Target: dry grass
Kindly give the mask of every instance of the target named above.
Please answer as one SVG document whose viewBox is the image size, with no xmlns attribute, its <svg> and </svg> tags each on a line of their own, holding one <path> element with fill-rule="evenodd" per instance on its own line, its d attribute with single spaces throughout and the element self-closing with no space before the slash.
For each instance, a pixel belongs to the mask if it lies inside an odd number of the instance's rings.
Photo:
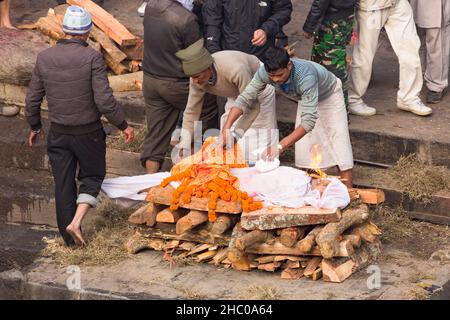
<svg viewBox="0 0 450 320">
<path fill-rule="evenodd" d="M 143 126 L 140 128 L 135 128 L 135 139 L 129 143 L 125 143 L 124 139 L 121 133 L 118 133 L 114 135 L 110 135 L 107 140 L 107 146 L 111 148 L 120 150 L 125 151 L 134 152 L 138 153 L 142 151 L 143 142 L 148 131 L 147 126 Z"/>
<path fill-rule="evenodd" d="M 399 241 L 406 240 L 412 238 L 420 232 L 420 231 L 410 218 L 408 216 L 405 210 L 404 211 L 402 207 L 392 208 L 384 206 L 379 206 L 371 209 L 371 218 L 374 223 L 382 230 L 381 240 L 393 243 L 398 243 Z"/>
<path fill-rule="evenodd" d="M 399 187 L 409 199 L 426 203 L 431 203 L 432 195 L 438 191 L 450 189 L 450 175 L 446 167 L 440 166 L 427 165 L 419 161 L 415 154 L 411 154 L 400 158 L 396 165 L 390 168 L 386 172 L 387 177 L 395 183 L 395 185 Z"/>
<path fill-rule="evenodd" d="M 406 297 L 410 300 L 429 300 L 430 298 L 430 293 L 424 289 L 420 288 L 415 288 L 410 290 L 406 293 Z"/>
<path fill-rule="evenodd" d="M 96 210 L 100 215 L 95 224 L 93 230 L 84 234 L 88 245 L 84 248 L 69 248 L 65 246 L 61 237 L 56 238 L 44 239 L 47 245 L 42 252 L 43 256 L 50 257 L 56 262 L 61 265 L 106 265 L 115 264 L 124 260 L 130 257 L 124 247 L 124 242 L 133 234 L 133 228 L 127 224 L 127 219 L 130 211 L 121 209 L 108 199 L 99 204 Z"/>
<path fill-rule="evenodd" d="M 275 300 L 280 298 L 280 293 L 278 289 L 272 287 L 266 286 L 256 285 L 252 285 L 248 287 L 248 288 L 240 297 L 241 299 L 256 300 Z"/>
</svg>

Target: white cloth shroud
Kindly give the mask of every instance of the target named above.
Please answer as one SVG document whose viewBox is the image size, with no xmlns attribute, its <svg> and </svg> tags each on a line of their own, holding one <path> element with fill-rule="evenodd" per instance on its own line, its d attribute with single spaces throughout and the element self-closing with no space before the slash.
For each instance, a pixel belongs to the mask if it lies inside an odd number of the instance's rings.
<svg viewBox="0 0 450 320">
<path fill-rule="evenodd" d="M 311 178 L 303 171 L 294 168 L 283 166 L 266 173 L 258 173 L 254 167 L 250 168 L 231 169 L 231 173 L 239 179 L 240 186 L 240 190 L 245 190 L 250 196 L 254 196 L 258 199 L 263 201 L 265 206 L 275 205 L 293 208 L 309 205 L 321 208 L 343 208 L 350 203 L 350 198 L 346 187 L 337 178 L 330 178 L 330 182 L 321 196 L 319 190 L 311 190 Z M 161 172 L 159 173 L 136 176 L 105 179 L 102 185 L 102 191 L 110 198 L 119 198 L 144 201 L 146 197 L 146 192 L 138 194 L 139 191 L 159 185 L 163 179 L 170 176 L 170 172 Z M 177 187 L 178 183 L 172 186 Z"/>
</svg>

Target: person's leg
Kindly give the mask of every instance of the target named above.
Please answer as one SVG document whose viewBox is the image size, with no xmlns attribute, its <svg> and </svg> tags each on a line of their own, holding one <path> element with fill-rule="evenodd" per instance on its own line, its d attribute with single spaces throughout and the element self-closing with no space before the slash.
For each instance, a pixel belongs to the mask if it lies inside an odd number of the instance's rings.
<svg viewBox="0 0 450 320">
<path fill-rule="evenodd" d="M 348 86 L 348 95 L 349 109 L 352 114 L 366 116 L 370 116 L 376 113 L 376 110 L 365 105 L 361 99 L 366 92 L 371 78 L 373 61 L 377 48 L 380 31 L 385 22 L 387 9 L 382 10 L 366 11 L 356 10 L 356 19 L 358 30 L 358 39 L 353 49 Z"/>
<path fill-rule="evenodd" d="M 77 201 L 77 209 L 74 218 L 67 228 L 67 232 L 73 237 L 75 242 L 79 245 L 85 244 L 81 231 L 81 223 L 91 207 L 96 207 L 97 201 L 97 197 L 100 191 L 102 183 L 106 174 L 106 135 L 102 128 L 87 134 L 77 136 L 73 136 L 71 143 L 71 148 L 77 159 L 79 164 L 78 180 L 80 181 L 80 184 Z"/>
<path fill-rule="evenodd" d="M 3 27 L 12 29 L 16 29 L 12 24 L 10 18 L 10 0 L 5 0 L 0 2 L 0 27 Z"/>
<path fill-rule="evenodd" d="M 55 186 L 55 193 L 56 213 L 58 229 L 64 240 L 66 245 L 70 246 L 74 244 L 74 241 L 70 234 L 66 231 L 67 226 L 69 226 L 75 214 L 76 210 L 77 187 L 76 184 L 75 179 L 77 164 L 75 156 L 70 150 L 69 145 L 68 136 L 56 133 L 50 130 L 48 134 L 47 147 L 48 154 L 51 167 L 54 178 Z"/>
<path fill-rule="evenodd" d="M 442 98 L 444 90 L 448 87 L 449 51 L 450 34 L 447 33 L 448 27 L 444 27 L 442 28 L 438 28 L 426 29 L 427 64 L 426 65 L 426 69 L 424 77 L 428 91 L 427 98 L 427 102 L 432 103 L 438 103 Z"/>
<path fill-rule="evenodd" d="M 399 0 L 395 6 L 390 10 L 390 14 L 386 23 L 385 28 L 389 38 L 391 45 L 399 60 L 400 68 L 399 90 L 397 96 L 397 103 L 399 107 L 412 105 L 420 102 L 419 96 L 423 84 L 422 71 L 419 53 L 420 45 L 420 40 L 418 36 L 417 31 L 413 17 L 412 9 L 407 0 Z M 424 106 L 423 110 L 432 110 Z"/>
<path fill-rule="evenodd" d="M 148 132 L 144 140 L 143 146 L 143 150 L 140 157 L 143 165 L 147 170 L 148 173 L 154 173 L 158 171 L 168 149 L 170 144 L 170 140 L 178 120 L 179 114 L 184 108 L 187 102 L 189 87 L 188 83 L 183 83 L 159 80 L 146 75 L 144 75 L 143 89 L 146 106 L 146 113 Z M 177 101 L 177 107 L 173 106 L 173 101 Z"/>
<path fill-rule="evenodd" d="M 354 22 L 354 15 L 349 16 L 349 17 L 334 21 L 324 21 L 321 26 L 319 31 L 314 39 L 311 60 L 320 64 L 326 68 L 342 81 L 344 96 L 346 107 L 348 110 L 348 90 L 347 57 L 346 50 L 351 40 Z"/>
<path fill-rule="evenodd" d="M 346 188 L 352 188 L 353 186 L 353 182 L 352 184 L 353 179 L 352 174 L 352 169 L 341 171 L 338 166 L 337 169 L 339 170 L 340 178 L 341 178 L 343 183 L 348 187 Z"/>
</svg>

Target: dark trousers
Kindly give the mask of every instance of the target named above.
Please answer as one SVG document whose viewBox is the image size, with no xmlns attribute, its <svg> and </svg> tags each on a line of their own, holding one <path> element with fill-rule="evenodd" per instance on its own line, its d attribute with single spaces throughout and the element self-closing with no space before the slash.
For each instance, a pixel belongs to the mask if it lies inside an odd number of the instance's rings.
<svg viewBox="0 0 450 320">
<path fill-rule="evenodd" d="M 180 82 L 157 79 L 144 73 L 143 89 L 143 93 L 146 105 L 146 115 L 148 130 L 147 136 L 145 138 L 141 155 L 141 162 L 145 167 L 145 161 L 149 160 L 162 163 L 170 145 L 170 141 L 172 134 L 176 127 L 180 113 L 184 111 L 187 103 L 189 92 L 189 82 Z M 215 95 L 206 94 L 200 119 L 202 123 L 203 132 L 209 129 L 218 128 L 218 109 Z"/>
<path fill-rule="evenodd" d="M 82 194 L 97 198 L 106 173 L 106 145 L 105 141 L 106 135 L 102 128 L 90 133 L 81 135 L 70 135 L 58 133 L 50 129 L 47 141 L 47 149 L 55 184 L 55 194 L 57 221 L 59 230 L 63 238 L 67 245 L 73 245 L 73 239 L 66 231 L 66 227 L 70 224 L 74 217 L 77 206 L 77 197 Z M 77 171 L 77 167 L 79 167 L 77 179 L 80 181 L 80 186 L 78 191 L 75 178 Z"/>
</svg>

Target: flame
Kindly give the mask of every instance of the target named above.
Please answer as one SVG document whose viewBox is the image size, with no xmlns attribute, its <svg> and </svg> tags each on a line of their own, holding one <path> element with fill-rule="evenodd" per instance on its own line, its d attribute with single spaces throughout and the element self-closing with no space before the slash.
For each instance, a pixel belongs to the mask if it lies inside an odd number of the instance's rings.
<svg viewBox="0 0 450 320">
<path fill-rule="evenodd" d="M 320 169 L 320 165 L 322 161 L 322 152 L 321 145 L 317 144 L 314 144 L 311 148 L 310 154 L 311 156 L 311 162 L 310 166 L 320 177 L 321 178 L 326 178 L 327 176 L 325 172 L 324 172 Z"/>
</svg>

